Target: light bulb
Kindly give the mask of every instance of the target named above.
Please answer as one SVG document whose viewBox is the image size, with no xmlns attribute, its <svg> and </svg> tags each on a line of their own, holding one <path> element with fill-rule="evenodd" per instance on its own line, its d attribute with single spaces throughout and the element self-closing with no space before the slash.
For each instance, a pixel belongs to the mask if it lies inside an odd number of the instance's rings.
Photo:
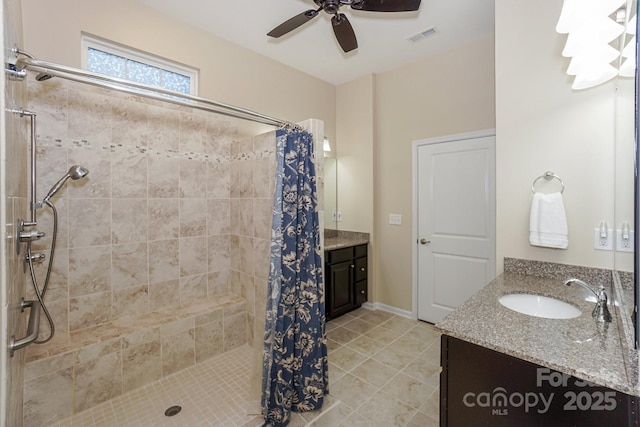
<svg viewBox="0 0 640 427">
<path fill-rule="evenodd" d="M 323 151 L 326 152 L 331 152 L 331 147 L 328 139 L 325 137 L 323 141 Z"/>
</svg>

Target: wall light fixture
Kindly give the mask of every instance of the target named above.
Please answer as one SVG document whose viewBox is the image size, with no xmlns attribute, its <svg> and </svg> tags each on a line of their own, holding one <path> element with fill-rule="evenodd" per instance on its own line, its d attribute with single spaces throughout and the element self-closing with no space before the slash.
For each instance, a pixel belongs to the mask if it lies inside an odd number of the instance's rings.
<svg viewBox="0 0 640 427">
<path fill-rule="evenodd" d="M 610 80 L 616 76 L 629 77 L 635 77 L 636 19 L 635 12 L 632 7 L 634 0 L 564 0 L 561 14 L 556 27 L 556 31 L 561 34 L 568 34 L 567 39 L 562 55 L 571 59 L 566 73 L 575 77 L 571 88 L 578 90 L 593 87 Z"/>
</svg>

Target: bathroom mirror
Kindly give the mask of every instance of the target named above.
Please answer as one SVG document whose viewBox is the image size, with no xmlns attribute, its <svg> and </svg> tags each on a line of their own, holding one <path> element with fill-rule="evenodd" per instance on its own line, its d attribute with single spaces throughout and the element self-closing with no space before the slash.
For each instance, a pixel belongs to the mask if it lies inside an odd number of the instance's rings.
<svg viewBox="0 0 640 427">
<path fill-rule="evenodd" d="M 635 327 L 635 345 L 638 347 L 637 306 L 639 287 L 637 281 L 638 264 L 637 259 L 639 252 L 637 235 L 640 211 L 638 207 L 638 176 L 636 175 L 637 137 L 638 132 L 636 79 L 629 77 L 618 76 L 613 86 L 614 90 L 614 162 L 613 166 L 614 190 L 614 213 L 613 224 L 608 225 L 614 232 L 613 270 L 617 273 L 624 294 L 615 296 L 621 299 L 625 308 L 627 319 L 633 319 Z M 630 43 L 634 43 L 633 35 L 625 32 L 624 37 L 619 38 L 620 50 L 624 52 L 623 48 Z M 633 11 L 632 16 L 637 12 L 637 1 L 633 0 L 628 6 L 628 10 Z M 623 55 L 620 59 L 622 64 L 627 59 Z M 636 236 L 632 235 L 629 231 L 636 231 Z M 638 61 L 637 57 L 628 59 L 633 60 Z"/>
<path fill-rule="evenodd" d="M 337 212 L 337 186 L 338 182 L 337 171 L 337 160 L 335 155 L 336 151 L 335 141 L 331 145 L 331 152 L 325 152 L 324 163 L 324 199 L 325 213 L 324 217 L 325 229 L 338 230 L 338 224 L 334 216 L 334 212 Z"/>
<path fill-rule="evenodd" d="M 640 165 L 640 148 L 638 138 L 638 133 L 640 130 L 640 123 L 638 111 L 640 107 L 638 85 L 639 74 L 638 73 L 639 54 L 637 46 L 638 23 L 636 18 L 636 62 L 635 83 L 631 88 L 627 88 L 624 95 L 628 95 L 628 92 L 633 94 L 632 99 L 629 103 L 631 107 L 627 106 L 627 109 L 632 108 L 632 121 L 634 133 L 632 137 L 633 145 L 629 148 L 625 148 L 625 152 L 616 153 L 616 161 L 620 157 L 635 162 L 630 173 L 625 175 L 633 177 L 633 185 L 632 190 L 635 197 L 631 198 L 628 196 L 631 192 L 627 191 L 627 187 L 622 187 L 627 194 L 621 196 L 618 192 L 618 185 L 616 185 L 616 201 L 619 199 L 627 200 L 631 205 L 634 212 L 634 218 L 632 226 L 635 231 L 634 242 L 634 251 L 632 261 L 634 275 L 632 279 L 633 287 L 633 305 L 630 301 L 626 301 L 627 306 L 631 306 L 631 315 L 633 320 L 635 333 L 635 348 L 640 349 L 640 314 L 637 307 L 640 303 L 640 285 L 639 281 L 640 253 L 640 240 L 638 235 L 640 223 L 640 178 L 638 174 L 638 165 Z M 636 12 L 636 17 L 638 10 L 638 3 L 634 1 L 633 8 Z M 617 270 L 618 264 L 618 257 L 616 252 L 615 264 Z M 619 204 L 616 202 L 616 210 Z"/>
<path fill-rule="evenodd" d="M 615 98 L 615 127 L 614 184 L 615 188 L 614 209 L 614 223 L 609 227 L 615 230 L 614 270 L 618 273 L 622 287 L 626 291 L 623 296 L 629 316 L 633 316 L 634 298 L 634 264 L 634 255 L 638 253 L 631 230 L 637 230 L 637 221 L 638 209 L 634 209 L 634 202 L 635 198 L 631 196 L 637 187 L 634 183 L 635 137 L 637 127 L 635 109 L 636 99 L 634 79 L 621 77 L 617 79 Z"/>
<path fill-rule="evenodd" d="M 618 77 L 615 85 L 614 106 L 615 110 L 614 145 L 614 185 L 615 191 L 613 224 L 608 225 L 610 229 L 615 230 L 614 242 L 615 246 L 613 268 L 617 273 L 623 289 L 628 289 L 624 296 L 625 306 L 629 308 L 629 317 L 632 313 L 633 299 L 634 246 L 633 237 L 630 232 L 634 229 L 634 197 L 630 196 L 634 193 L 634 180 L 635 108 L 635 83 L 633 78 Z"/>
</svg>

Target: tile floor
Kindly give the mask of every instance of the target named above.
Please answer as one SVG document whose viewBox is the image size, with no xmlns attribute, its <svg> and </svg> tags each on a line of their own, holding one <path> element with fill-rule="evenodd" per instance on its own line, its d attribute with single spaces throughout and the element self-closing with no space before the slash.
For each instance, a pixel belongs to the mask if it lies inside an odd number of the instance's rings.
<svg viewBox="0 0 640 427">
<path fill-rule="evenodd" d="M 439 409 L 440 335 L 427 323 L 411 320 L 385 312 L 359 309 L 329 322 L 327 328 L 330 368 L 330 393 L 323 408 L 314 412 L 292 415 L 290 427 L 383 426 L 429 427 L 438 425 Z M 123 395 L 61 421 L 54 423 L 53 427 L 138 427 L 142 426 L 165 427 L 233 426 L 256 427 L 261 425 L 261 417 L 246 415 L 246 405 L 249 395 L 254 353 L 247 345 L 172 375 L 147 386 Z M 165 417 L 165 410 L 175 404 L 182 405 L 182 411 L 173 417 Z"/>
</svg>

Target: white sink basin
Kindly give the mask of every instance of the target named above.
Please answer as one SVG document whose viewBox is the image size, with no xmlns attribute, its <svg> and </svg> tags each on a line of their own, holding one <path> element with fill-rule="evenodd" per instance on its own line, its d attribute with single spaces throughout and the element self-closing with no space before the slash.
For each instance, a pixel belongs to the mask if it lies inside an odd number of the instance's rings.
<svg viewBox="0 0 640 427">
<path fill-rule="evenodd" d="M 520 313 L 532 316 L 553 319 L 568 319 L 577 317 L 581 314 L 581 310 L 572 305 L 554 298 L 530 294 L 508 294 L 500 297 L 499 301 L 503 306 Z"/>
</svg>

